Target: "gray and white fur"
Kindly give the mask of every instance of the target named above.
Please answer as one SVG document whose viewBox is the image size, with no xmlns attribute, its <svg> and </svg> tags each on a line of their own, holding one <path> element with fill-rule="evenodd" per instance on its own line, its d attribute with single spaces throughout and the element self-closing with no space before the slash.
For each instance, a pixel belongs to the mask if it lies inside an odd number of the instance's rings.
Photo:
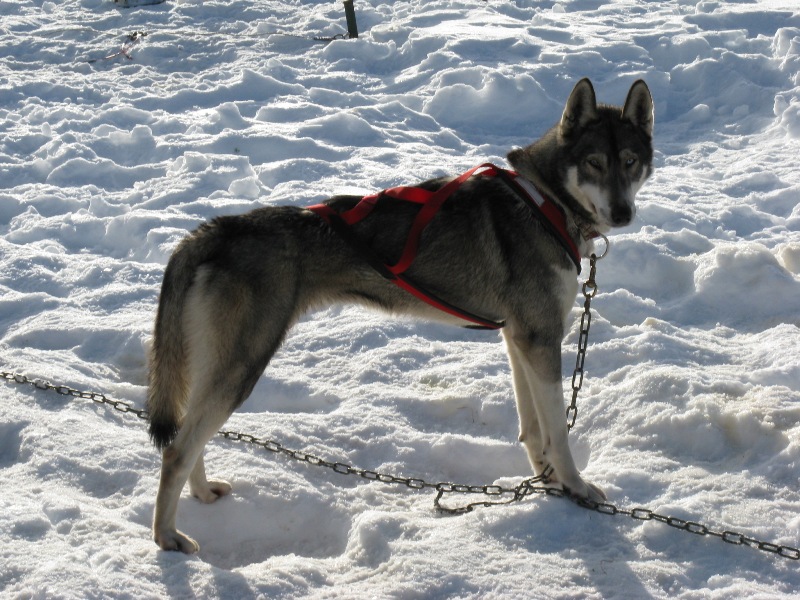
<svg viewBox="0 0 800 600">
<path fill-rule="evenodd" d="M 154 539 L 162 549 L 196 553 L 199 544 L 176 529 L 177 504 L 186 481 L 192 495 L 207 504 L 232 491 L 228 482 L 207 479 L 203 459 L 204 446 L 248 396 L 292 325 L 306 312 L 335 303 L 356 302 L 399 314 L 463 325 L 463 321 L 427 305 L 383 278 L 315 213 L 297 207 L 266 207 L 238 216 L 219 217 L 195 230 L 178 245 L 165 271 L 154 332 L 147 405 L 152 442 L 164 452 L 153 526 Z M 507 322 L 502 334 L 507 348 L 520 422 L 520 436 L 536 475 L 552 465 L 552 480 L 576 495 L 601 501 L 605 493 L 581 478 L 568 447 L 561 367 L 561 344 L 578 288 L 575 267 L 562 248 L 518 196 L 501 179 L 477 175 L 462 186 L 444 204 L 422 235 L 419 252 L 407 275 L 444 300 L 475 314 Z M 623 107 L 597 105 L 592 84 L 585 78 L 574 87 L 559 123 L 532 145 L 508 153 L 509 164 L 565 210 L 569 233 L 585 257 L 593 250 L 586 231 L 604 232 L 630 223 L 635 215 L 634 196 L 652 171 L 653 102 L 645 82 L 634 82 Z M 354 232 L 389 263 L 398 259 L 405 242 L 405 234 L 419 207 L 384 197 L 370 216 L 354 226 Z M 339 209 L 351 208 L 361 198 L 341 195 L 327 201 Z M 437 178 L 419 185 L 434 191 L 449 180 Z"/>
</svg>

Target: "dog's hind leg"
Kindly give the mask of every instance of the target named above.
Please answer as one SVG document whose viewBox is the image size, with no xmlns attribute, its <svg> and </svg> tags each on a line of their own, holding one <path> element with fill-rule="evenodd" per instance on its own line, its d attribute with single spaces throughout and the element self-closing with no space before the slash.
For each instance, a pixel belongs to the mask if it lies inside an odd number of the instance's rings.
<svg viewBox="0 0 800 600">
<path fill-rule="evenodd" d="M 153 529 L 155 541 L 163 549 L 194 553 L 199 549 L 198 543 L 176 529 L 176 514 L 181 493 L 188 480 L 191 494 L 206 504 L 216 501 L 219 497 L 230 493 L 231 485 L 224 481 L 207 479 L 203 455 L 205 446 L 224 424 L 236 407 L 248 396 L 272 354 L 273 350 L 254 361 L 244 361 L 251 363 L 249 367 L 225 361 L 213 363 L 218 360 L 219 355 L 209 356 L 204 364 L 206 368 L 196 370 L 185 417 L 174 441 L 163 452 L 161 476 L 156 502 Z"/>
<path fill-rule="evenodd" d="M 227 482 L 207 479 L 203 457 L 204 447 L 223 425 L 233 411 L 249 396 L 259 377 L 280 344 L 296 312 L 292 280 L 287 278 L 273 286 L 273 294 L 266 297 L 234 273 L 211 269 L 199 271 L 187 300 L 183 317 L 189 361 L 189 399 L 177 435 L 163 453 L 161 476 L 156 502 L 153 529 L 155 541 L 163 549 L 194 553 L 200 546 L 192 539 L 176 529 L 176 515 L 182 490 L 188 480 L 192 495 L 207 503 L 231 492 Z"/>
<path fill-rule="evenodd" d="M 232 488 L 228 482 L 221 480 L 207 480 L 203 455 L 202 452 L 189 476 L 189 483 L 190 493 L 204 503 L 212 503 L 222 496 L 230 494 Z"/>
<path fill-rule="evenodd" d="M 202 453 L 206 444 L 228 418 L 229 411 L 219 409 L 222 404 L 214 390 L 202 389 L 194 393 L 207 395 L 203 402 L 208 407 L 216 406 L 217 410 L 190 410 L 197 407 L 197 398 L 190 398 L 189 412 L 172 444 L 163 451 L 161 477 L 156 501 L 153 530 L 155 541 L 163 550 L 179 550 L 185 553 L 195 553 L 199 548 L 198 543 L 176 529 L 176 519 L 178 502 L 185 483 L 191 474 L 194 481 L 191 486 L 193 495 L 199 495 L 203 501 L 211 501 L 211 484 L 206 480 L 203 465 Z M 230 490 L 230 486 L 221 482 L 215 482 L 217 488 Z M 213 404 L 206 399 L 211 398 L 218 401 Z"/>
</svg>

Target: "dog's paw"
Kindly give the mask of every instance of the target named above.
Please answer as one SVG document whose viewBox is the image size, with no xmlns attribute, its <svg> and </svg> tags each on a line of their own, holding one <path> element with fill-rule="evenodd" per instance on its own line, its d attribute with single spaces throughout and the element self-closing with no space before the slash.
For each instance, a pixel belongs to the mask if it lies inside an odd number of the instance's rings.
<svg viewBox="0 0 800 600">
<path fill-rule="evenodd" d="M 232 486 L 227 482 L 220 480 L 211 480 L 202 485 L 190 485 L 190 493 L 202 502 L 208 504 L 215 502 L 220 497 L 230 494 L 232 490 Z"/>
<path fill-rule="evenodd" d="M 589 499 L 601 503 L 607 501 L 607 496 L 605 492 L 599 487 L 591 483 L 586 482 L 590 492 Z"/>
<path fill-rule="evenodd" d="M 155 542 L 162 550 L 171 551 L 180 551 L 186 554 L 193 554 L 199 551 L 199 544 L 191 538 L 176 530 L 170 531 L 154 532 L 154 538 Z"/>
<path fill-rule="evenodd" d="M 583 481 L 581 478 L 578 483 L 571 485 L 562 484 L 564 491 L 573 496 L 575 496 L 595 502 L 602 503 L 606 501 L 607 497 L 604 491 L 599 487 L 593 484 Z"/>
</svg>

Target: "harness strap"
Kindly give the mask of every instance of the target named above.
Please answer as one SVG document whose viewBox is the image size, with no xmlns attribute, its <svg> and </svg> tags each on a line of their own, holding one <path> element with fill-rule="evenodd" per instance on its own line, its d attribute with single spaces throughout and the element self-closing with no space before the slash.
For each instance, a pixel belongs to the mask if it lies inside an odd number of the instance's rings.
<svg viewBox="0 0 800 600">
<path fill-rule="evenodd" d="M 505 325 L 505 321 L 497 321 L 478 316 L 448 303 L 403 275 L 416 258 L 422 233 L 446 200 L 469 178 L 478 173 L 490 176 L 500 176 L 507 185 L 531 207 L 535 213 L 565 249 L 580 273 L 580 255 L 577 246 L 567 232 L 564 214 L 559 206 L 542 195 L 535 186 L 514 172 L 502 169 L 490 163 L 485 163 L 467 171 L 435 191 L 426 190 L 418 187 L 395 187 L 364 197 L 353 207 L 340 213 L 326 203 L 311 206 L 306 208 L 319 215 L 373 267 L 383 276 L 421 300 L 447 313 L 472 323 L 470 327 L 482 329 L 498 329 Z M 401 256 L 394 265 L 387 264 L 376 254 L 374 250 L 352 233 L 351 226 L 367 217 L 375 208 L 378 200 L 384 196 L 422 205 L 411 226 Z"/>
<path fill-rule="evenodd" d="M 505 321 L 497 321 L 479 316 L 457 307 L 442 299 L 401 273 L 395 273 L 392 267 L 384 263 L 374 250 L 354 234 L 345 217 L 352 209 L 339 214 L 327 204 L 319 204 L 307 208 L 324 219 L 342 239 L 346 242 L 381 275 L 398 286 L 424 302 L 446 313 L 471 323 L 467 327 L 477 329 L 499 329 L 505 326 Z"/>
<path fill-rule="evenodd" d="M 567 253 L 577 270 L 577 275 L 581 274 L 581 255 L 577 245 L 568 232 L 563 211 L 557 204 L 542 194 L 535 185 L 515 172 L 498 169 L 497 173 L 533 210 L 540 218 L 540 222 L 546 227 Z"/>
<path fill-rule="evenodd" d="M 397 263 L 389 269 L 394 273 L 399 274 L 407 270 L 415 258 L 418 251 L 420 239 L 423 231 L 449 196 L 478 171 L 490 170 L 494 173 L 498 169 L 493 165 L 487 163 L 473 168 L 449 182 L 435 192 L 428 192 L 429 196 L 425 200 L 412 225 L 402 254 Z"/>
</svg>

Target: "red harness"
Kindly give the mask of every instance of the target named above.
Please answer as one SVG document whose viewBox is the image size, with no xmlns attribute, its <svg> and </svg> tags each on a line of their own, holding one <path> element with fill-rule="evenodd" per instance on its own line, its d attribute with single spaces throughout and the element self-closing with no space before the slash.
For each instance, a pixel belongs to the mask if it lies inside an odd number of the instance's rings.
<svg viewBox="0 0 800 600">
<path fill-rule="evenodd" d="M 469 170 L 434 192 L 416 187 L 395 187 L 365 197 L 352 208 L 340 213 L 327 204 L 318 204 L 306 208 L 324 219 L 380 273 L 395 284 L 427 303 L 447 313 L 473 323 L 472 327 L 487 329 L 499 329 L 506 323 L 478 316 L 456 307 L 437 297 L 404 275 L 415 259 L 419 248 L 420 239 L 424 230 L 450 195 L 472 176 L 477 173 L 486 176 L 499 176 L 526 202 L 564 248 L 580 273 L 580 254 L 576 245 L 567 231 L 565 215 L 560 207 L 544 195 L 531 183 L 514 172 L 502 169 L 488 162 Z M 403 251 L 398 261 L 392 265 L 386 264 L 375 252 L 352 233 L 351 226 L 369 215 L 383 195 L 421 205 L 409 232 Z"/>
</svg>

